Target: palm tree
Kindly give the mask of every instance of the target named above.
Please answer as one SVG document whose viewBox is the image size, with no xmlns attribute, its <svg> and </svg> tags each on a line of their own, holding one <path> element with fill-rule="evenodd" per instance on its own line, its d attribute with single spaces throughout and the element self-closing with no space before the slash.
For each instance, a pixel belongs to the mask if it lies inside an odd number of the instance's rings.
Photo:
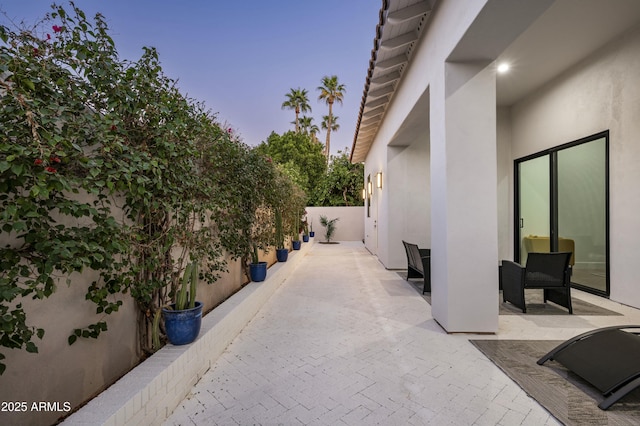
<svg viewBox="0 0 640 426">
<path fill-rule="evenodd" d="M 309 131 L 312 124 L 313 118 L 313 117 L 306 116 L 302 116 L 299 121 L 300 129 L 304 134 L 309 134 Z"/>
<path fill-rule="evenodd" d="M 319 131 L 319 127 L 313 123 L 313 117 L 303 116 L 299 119 L 300 125 L 300 129 L 304 134 L 311 135 L 313 142 L 319 143 L 316 133 Z"/>
<path fill-rule="evenodd" d="M 309 131 L 311 135 L 314 142 L 319 143 L 320 143 L 319 139 L 317 138 L 316 133 L 320 130 L 318 126 L 314 124 L 313 124 L 309 127 Z"/>
<path fill-rule="evenodd" d="M 339 116 L 333 116 L 331 120 L 331 131 L 334 132 L 338 130 L 339 130 L 340 126 L 338 123 Z M 329 116 L 325 115 L 321 124 L 321 128 L 324 130 L 328 130 L 329 126 Z"/>
<path fill-rule="evenodd" d="M 333 132 L 337 131 L 340 127 L 338 123 L 339 116 L 333 116 L 330 122 L 330 116 L 326 115 L 325 115 L 322 120 L 321 127 L 324 131 L 329 129 L 329 122 L 331 127 L 331 132 Z"/>
<path fill-rule="evenodd" d="M 342 105 L 344 94 L 346 91 L 344 84 L 340 84 L 336 75 L 331 76 L 324 76 L 322 79 L 322 85 L 316 89 L 320 91 L 319 100 L 324 100 L 329 107 L 329 111 L 326 129 L 327 129 L 327 134 L 325 150 L 325 154 L 328 162 L 330 150 L 330 135 L 333 130 L 332 120 L 333 121 L 332 105 L 336 101 Z"/>
<path fill-rule="evenodd" d="M 282 109 L 293 109 L 295 112 L 295 129 L 296 133 L 299 132 L 299 116 L 300 112 L 310 112 L 311 108 L 309 104 L 308 93 L 306 89 L 299 88 L 295 89 L 291 88 L 289 93 L 286 94 L 287 99 L 282 105 Z"/>
<path fill-rule="evenodd" d="M 339 117 L 334 115 L 331 119 L 331 128 L 330 132 L 334 132 L 338 130 L 340 126 L 337 121 Z M 321 125 L 321 128 L 329 133 L 329 126 L 330 118 L 327 114 L 323 118 Z M 328 149 L 327 152 L 328 154 Z"/>
</svg>

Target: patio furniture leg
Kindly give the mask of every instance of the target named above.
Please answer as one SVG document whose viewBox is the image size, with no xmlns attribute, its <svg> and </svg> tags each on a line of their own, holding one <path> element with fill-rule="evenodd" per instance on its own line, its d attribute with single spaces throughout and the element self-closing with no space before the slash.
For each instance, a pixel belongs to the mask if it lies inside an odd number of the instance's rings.
<svg viewBox="0 0 640 426">
<path fill-rule="evenodd" d="M 503 260 L 501 269 L 503 290 L 503 301 L 508 302 L 521 309 L 523 313 L 526 313 L 526 307 L 523 282 L 524 278 L 524 269 L 518 264 L 514 262 Z"/>
<path fill-rule="evenodd" d="M 606 410 L 609 408 L 620 399 L 626 395 L 640 386 L 640 376 L 634 380 L 630 382 L 613 393 L 598 405 L 599 409 Z"/>
</svg>

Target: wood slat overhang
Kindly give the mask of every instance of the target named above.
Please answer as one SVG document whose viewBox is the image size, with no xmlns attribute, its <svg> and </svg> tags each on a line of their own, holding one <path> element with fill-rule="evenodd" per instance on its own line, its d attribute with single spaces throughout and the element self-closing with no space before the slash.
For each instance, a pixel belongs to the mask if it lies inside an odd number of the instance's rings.
<svg viewBox="0 0 640 426">
<path fill-rule="evenodd" d="M 379 15 L 379 22 L 376 28 L 376 35 L 366 76 L 362 99 L 353 142 L 350 161 L 355 163 L 364 161 L 371 147 L 389 104 L 393 97 L 411 56 L 413 48 L 426 25 L 437 0 L 383 0 Z"/>
</svg>

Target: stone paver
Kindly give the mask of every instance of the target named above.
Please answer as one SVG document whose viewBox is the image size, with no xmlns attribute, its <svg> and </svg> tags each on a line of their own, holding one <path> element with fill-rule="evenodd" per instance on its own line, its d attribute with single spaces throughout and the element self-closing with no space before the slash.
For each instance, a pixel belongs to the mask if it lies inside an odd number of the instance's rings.
<svg viewBox="0 0 640 426">
<path fill-rule="evenodd" d="M 395 272 L 386 270 L 360 243 L 343 242 L 336 245 L 315 244 L 301 264 L 228 348 L 217 362 L 167 420 L 165 425 L 375 425 L 471 425 L 558 424 L 553 418 L 468 342 L 469 336 L 447 335 L 432 318 L 430 307 L 422 297 Z"/>
</svg>

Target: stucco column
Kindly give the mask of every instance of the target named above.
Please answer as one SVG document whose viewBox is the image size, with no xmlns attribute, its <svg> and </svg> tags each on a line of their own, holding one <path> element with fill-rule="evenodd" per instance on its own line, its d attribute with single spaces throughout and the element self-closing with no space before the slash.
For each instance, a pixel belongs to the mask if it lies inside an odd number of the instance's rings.
<svg viewBox="0 0 640 426">
<path fill-rule="evenodd" d="M 487 63 L 446 63 L 441 78 L 434 82 L 431 93 L 431 146 L 432 312 L 434 317 L 447 332 L 496 332 L 498 328 L 498 270 L 497 203 L 496 120 L 496 89 L 495 70 Z"/>
</svg>

